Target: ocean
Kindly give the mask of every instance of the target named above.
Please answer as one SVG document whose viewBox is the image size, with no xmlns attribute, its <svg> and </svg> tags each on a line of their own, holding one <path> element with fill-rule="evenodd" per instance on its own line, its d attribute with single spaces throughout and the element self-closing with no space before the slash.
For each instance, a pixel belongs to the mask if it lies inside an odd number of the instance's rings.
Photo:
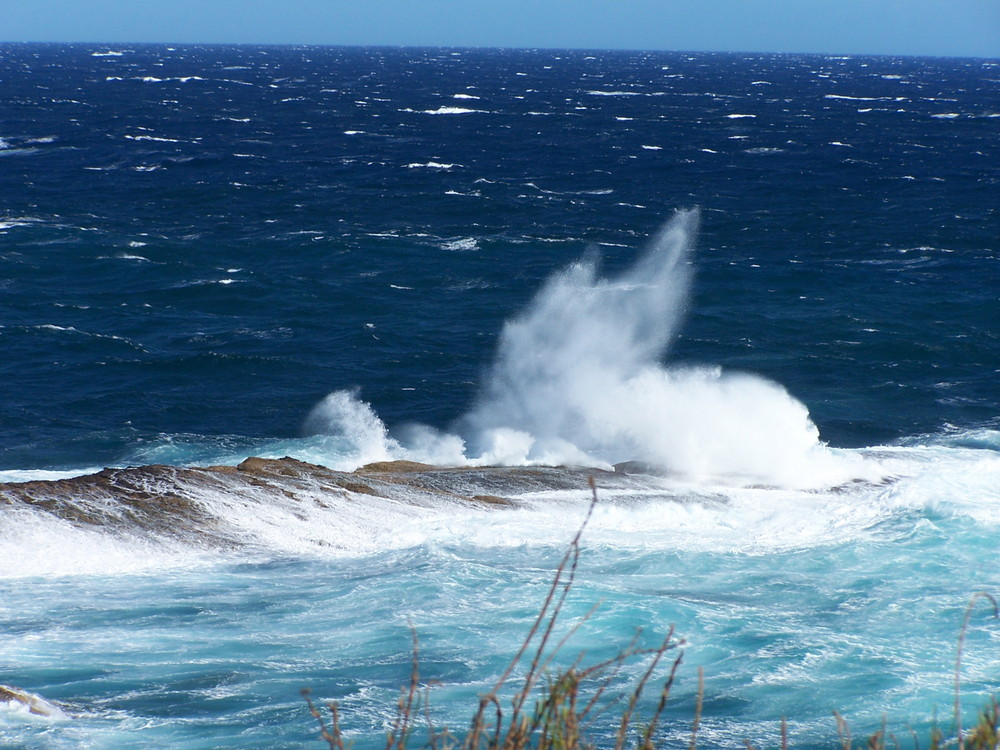
<svg viewBox="0 0 1000 750">
<path fill-rule="evenodd" d="M 983 592 L 1000 597 L 1000 62 L 978 59 L 539 50 L 0 44 L 0 683 L 35 695 L 43 713 L 0 699 L 0 748 L 306 748 L 326 745 L 299 691 L 339 704 L 346 739 L 358 750 L 381 747 L 413 670 L 413 638 L 428 721 L 458 737 L 524 640 L 596 491 L 573 580 L 556 625 L 552 667 L 601 662 L 629 647 L 656 647 L 673 626 L 682 660 L 657 735 L 664 747 L 689 744 L 702 674 L 701 748 L 780 747 L 783 717 L 792 747 L 821 748 L 838 743 L 837 712 L 860 739 L 886 726 L 904 747 L 954 732 L 957 670 L 964 727 L 1000 688 L 1000 627 Z M 621 702 L 595 716 L 587 732 L 600 744 L 616 731 Z M 650 717 L 670 665 L 663 662 L 638 707 Z M 625 695 L 643 667 L 629 662 L 607 697 Z M 528 667 L 516 666 L 504 707 Z"/>
</svg>

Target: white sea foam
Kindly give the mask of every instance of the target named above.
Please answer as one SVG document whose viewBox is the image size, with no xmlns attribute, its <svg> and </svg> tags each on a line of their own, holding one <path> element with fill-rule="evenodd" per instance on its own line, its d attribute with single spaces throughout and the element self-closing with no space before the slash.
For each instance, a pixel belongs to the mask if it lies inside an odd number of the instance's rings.
<svg viewBox="0 0 1000 750">
<path fill-rule="evenodd" d="M 72 478 L 98 472 L 100 468 L 93 467 L 74 470 L 11 469 L 0 471 L 0 483 L 19 483 L 37 481 L 53 481 Z"/>
<path fill-rule="evenodd" d="M 38 330 L 44 330 L 102 339 L 118 341 L 122 342 L 140 351 L 146 351 L 141 345 L 127 338 L 111 334 L 106 334 L 84 331 L 72 326 L 61 326 L 53 324 L 39 324 L 31 327 Z"/>
<path fill-rule="evenodd" d="M 0 231 L 12 228 L 30 226 L 39 222 L 39 220 L 31 217 L 20 217 L 16 218 L 0 219 Z"/>
<path fill-rule="evenodd" d="M 632 91 L 613 91 L 589 90 L 584 93 L 593 96 L 622 97 L 637 96 L 642 96 L 644 93 Z"/>
<path fill-rule="evenodd" d="M 23 148 L 14 147 L 7 142 L 0 139 L 0 157 L 19 156 L 25 156 L 34 154 L 39 152 L 40 149 L 31 147 Z"/>
<path fill-rule="evenodd" d="M 49 578 L 55 576 L 90 575 L 116 575 L 149 571 L 162 571 L 165 567 L 200 566 L 215 556 L 177 539 L 170 541 L 126 534 L 115 534 L 103 528 L 88 528 L 43 512 L 18 512 L 9 509 L 5 513 L 4 524 L 0 531 L 0 578 Z"/>
<path fill-rule="evenodd" d="M 457 114 L 485 113 L 483 110 L 472 109 L 460 107 L 448 106 L 442 106 L 434 110 L 423 110 L 422 114 L 434 115 Z"/>
<path fill-rule="evenodd" d="M 754 555 L 872 541 L 907 539 L 917 525 L 948 517 L 963 517 L 991 529 L 1000 524 L 1000 450 L 939 445 L 830 451 L 829 461 L 876 469 L 891 478 L 885 481 L 850 483 L 828 490 L 787 487 L 735 486 L 729 482 L 689 477 L 646 477 L 628 489 L 598 484 L 599 501 L 587 532 L 586 544 L 621 550 L 718 552 Z M 334 492 L 305 478 L 290 482 L 286 490 L 197 482 L 182 485 L 182 495 L 216 522 L 203 527 L 228 545 L 237 543 L 244 556 L 287 554 L 325 557 L 362 556 L 391 550 L 444 545 L 469 545 L 480 548 L 565 545 L 568 530 L 582 518 L 591 496 L 586 488 L 514 494 L 519 507 L 480 507 L 444 493 L 411 493 L 405 484 L 396 485 L 391 497 Z M 13 506 L 0 529 L 0 578 L 18 578 L 160 572 L 165 568 L 191 568 L 233 560 L 233 552 L 216 553 L 202 547 L 202 532 L 177 530 L 167 536 L 130 529 L 86 527 L 27 506 Z M 327 398 L 312 414 L 320 429 L 335 431 L 360 446 L 370 460 L 418 455 L 442 464 L 465 462 L 461 440 L 420 426 L 407 436 L 408 449 L 392 438 L 374 412 L 349 392 Z M 347 447 L 317 442 L 312 447 L 328 456 Z M 993 433 L 993 442 L 1000 445 L 1000 433 Z"/>
<path fill-rule="evenodd" d="M 133 135 L 127 134 L 123 137 L 128 140 L 139 141 L 159 142 L 170 143 L 181 143 L 185 141 L 177 139 L 156 136 L 142 135 Z"/>
<path fill-rule="evenodd" d="M 136 77 L 132 80 L 139 80 L 148 83 L 159 83 L 173 81 L 182 83 L 186 83 L 193 80 L 198 81 L 207 80 L 201 76 L 193 75 L 191 76 L 187 76 L 160 78 L 153 76 L 148 76 Z"/>
<path fill-rule="evenodd" d="M 423 168 L 445 170 L 449 170 L 457 167 L 461 167 L 462 165 L 454 163 L 448 163 L 433 161 L 429 161 L 424 163 L 415 162 L 407 164 L 405 168 Z"/>
<path fill-rule="evenodd" d="M 473 251 L 478 249 L 478 240 L 475 238 L 461 238 L 459 239 L 443 242 L 441 246 L 443 250 L 458 251 Z"/>
<path fill-rule="evenodd" d="M 825 99 L 836 100 L 859 101 L 879 101 L 892 100 L 892 97 L 863 97 L 832 94 L 828 94 L 823 96 Z"/>
<path fill-rule="evenodd" d="M 46 700 L 39 695 L 25 691 L 15 687 L 4 685 L 0 685 L 4 690 L 18 697 L 8 700 L 0 700 L 0 717 L 8 721 L 12 719 L 19 722 L 34 723 L 48 723 L 69 721 L 70 717 L 58 706 Z"/>
<path fill-rule="evenodd" d="M 870 462 L 877 462 L 883 471 L 896 478 L 879 493 L 879 499 L 900 510 L 931 511 L 940 515 L 972 518 L 979 524 L 995 528 L 1000 526 L 1000 431 L 974 430 L 947 439 L 923 437 L 920 444 L 860 450 L 856 452 Z"/>
</svg>

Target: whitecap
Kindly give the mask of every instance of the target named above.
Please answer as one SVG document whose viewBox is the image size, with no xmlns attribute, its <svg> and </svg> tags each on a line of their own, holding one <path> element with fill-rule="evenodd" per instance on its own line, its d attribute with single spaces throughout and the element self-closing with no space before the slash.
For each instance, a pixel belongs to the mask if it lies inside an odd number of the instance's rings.
<svg viewBox="0 0 1000 750">
<path fill-rule="evenodd" d="M 7 145 L 0 148 L 0 157 L 22 156 L 26 156 L 38 153 L 40 149 L 31 147 L 25 148 L 17 148 Z"/>
<path fill-rule="evenodd" d="M 158 83 L 172 81 L 183 83 L 186 83 L 193 80 L 198 81 L 207 80 L 201 76 L 193 75 L 191 76 L 172 77 L 162 78 L 151 76 L 136 77 L 132 80 L 139 80 L 148 83 Z"/>
<path fill-rule="evenodd" d="M 128 140 L 139 141 L 161 142 L 166 143 L 183 143 L 184 141 L 176 139 L 157 136 L 141 135 L 133 135 L 127 134 L 123 137 Z"/>
<path fill-rule="evenodd" d="M 422 110 L 423 114 L 433 115 L 460 114 L 485 113 L 485 111 L 460 107 L 454 107 L 442 106 L 434 110 Z"/>
<path fill-rule="evenodd" d="M 454 168 L 463 166 L 464 165 L 453 163 L 446 163 L 433 161 L 429 161 L 425 163 L 420 163 L 416 162 L 407 164 L 405 168 L 424 168 L 445 170 L 449 170 Z"/>
<path fill-rule="evenodd" d="M 892 97 L 862 97 L 843 95 L 831 94 L 823 95 L 825 99 L 837 100 L 860 101 L 877 101 L 892 100 Z"/>
<path fill-rule="evenodd" d="M 644 95 L 640 92 L 630 91 L 613 91 L 589 90 L 584 93 L 593 96 L 621 97 L 640 96 Z"/>
<path fill-rule="evenodd" d="M 84 331 L 72 326 L 62 326 L 54 324 L 39 324 L 31 327 L 37 330 L 46 330 L 108 340 L 118 341 L 124 343 L 133 348 L 143 352 L 147 351 L 139 344 L 125 337 L 112 334 L 106 334 Z"/>
<path fill-rule="evenodd" d="M 0 219 L 0 231 L 12 228 L 30 226 L 34 224 L 39 223 L 39 219 L 28 217 L 20 217 L 18 218 Z"/>
<path fill-rule="evenodd" d="M 729 114 L 725 116 L 728 119 L 742 119 L 755 118 L 758 116 L 754 114 L 743 114 L 735 113 L 733 114 Z"/>
<path fill-rule="evenodd" d="M 478 240 L 474 238 L 462 238 L 441 243 L 441 249 L 452 251 L 471 251 L 479 249 Z"/>
</svg>

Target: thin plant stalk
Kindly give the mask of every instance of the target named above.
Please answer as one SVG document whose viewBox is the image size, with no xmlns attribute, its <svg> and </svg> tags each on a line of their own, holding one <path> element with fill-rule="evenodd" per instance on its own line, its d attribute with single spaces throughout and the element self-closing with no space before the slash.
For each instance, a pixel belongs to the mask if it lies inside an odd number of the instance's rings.
<svg viewBox="0 0 1000 750">
<path fill-rule="evenodd" d="M 691 741 L 689 746 L 690 750 L 696 750 L 697 734 L 699 728 L 703 706 L 704 686 L 704 668 L 699 665 L 698 672 L 698 688 L 696 704 L 696 709 L 692 729 Z"/>
<path fill-rule="evenodd" d="M 987 599 L 992 605 L 994 617 L 1000 619 L 1000 610 L 994 597 L 984 590 L 973 595 L 966 608 L 964 619 L 958 642 L 956 659 L 955 678 L 955 698 L 954 707 L 957 738 L 959 749 L 964 747 L 960 706 L 961 666 L 961 661 L 964 642 L 974 607 L 979 599 Z"/>
</svg>

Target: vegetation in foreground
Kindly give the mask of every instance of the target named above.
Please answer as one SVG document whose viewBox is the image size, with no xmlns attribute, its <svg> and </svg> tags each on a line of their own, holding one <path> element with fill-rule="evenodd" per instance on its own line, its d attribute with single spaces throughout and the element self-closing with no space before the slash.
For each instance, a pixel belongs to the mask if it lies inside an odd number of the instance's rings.
<svg viewBox="0 0 1000 750">
<path fill-rule="evenodd" d="M 596 488 L 591 479 L 592 500 L 586 516 L 561 561 L 542 606 L 523 643 L 491 690 L 481 696 L 467 732 L 461 738 L 433 725 L 428 712 L 429 689 L 420 686 L 418 640 L 413 631 L 413 664 L 409 685 L 402 690 L 393 724 L 386 737 L 386 750 L 404 750 L 420 731 L 419 747 L 434 750 L 620 750 L 654 750 L 666 746 L 656 735 L 683 655 L 678 648 L 684 644 L 671 629 L 656 649 L 638 648 L 636 639 L 614 658 L 585 667 L 578 660 L 569 667 L 550 672 L 553 659 L 582 622 L 575 625 L 557 642 L 553 642 L 556 624 L 575 577 L 580 554 L 580 540 L 597 501 Z M 1000 617 L 996 598 L 982 591 L 973 596 L 967 608 L 958 643 L 955 676 L 955 734 L 949 737 L 935 726 L 925 744 L 931 750 L 1000 750 L 1000 704 L 995 697 L 972 727 L 962 730 L 960 707 L 961 656 L 969 620 L 979 599 L 984 599 L 991 605 L 994 617 Z M 868 737 L 853 739 L 848 722 L 836 712 L 837 746 L 843 750 L 889 750 L 903 745 L 885 726 Z M 312 716 L 318 721 L 322 738 L 332 750 L 347 750 L 337 702 L 326 703 L 327 717 L 312 700 L 308 688 L 301 691 Z M 590 721 L 612 708 L 620 713 L 617 730 L 611 739 L 593 743 L 584 733 Z M 655 674 L 666 671 L 653 714 L 644 719 L 637 714 L 638 702 Z M 690 732 L 689 750 L 696 750 L 704 690 L 703 671 L 699 668 L 698 695 Z M 519 664 L 523 664 L 531 656 L 525 677 L 506 705 L 500 696 Z M 619 679 L 624 666 L 644 661 L 638 680 L 622 694 Z M 791 747 L 785 720 L 781 721 L 781 750 Z M 908 744 L 918 749 L 923 745 L 912 731 Z M 755 750 L 750 742 L 745 742 L 746 750 Z"/>
</svg>

